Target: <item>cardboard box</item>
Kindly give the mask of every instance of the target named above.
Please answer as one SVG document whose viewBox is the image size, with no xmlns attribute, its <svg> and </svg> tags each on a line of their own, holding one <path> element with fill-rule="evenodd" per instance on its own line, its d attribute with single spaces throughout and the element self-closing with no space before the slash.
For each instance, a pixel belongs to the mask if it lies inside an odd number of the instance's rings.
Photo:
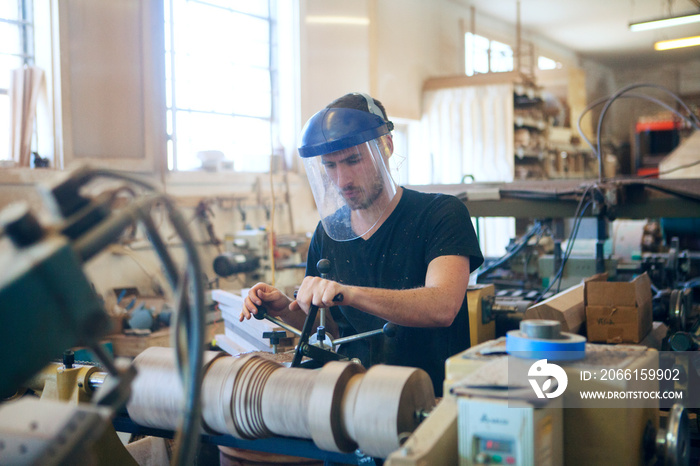
<svg viewBox="0 0 700 466">
<path fill-rule="evenodd" d="M 561 331 L 571 333 L 582 333 L 585 329 L 586 317 L 584 291 L 585 283 L 591 281 L 605 281 L 608 277 L 607 273 L 597 274 L 585 279 L 578 285 L 573 286 L 551 297 L 532 306 L 526 310 L 524 317 L 525 320 L 534 319 L 555 320 L 561 322 Z"/>
<path fill-rule="evenodd" d="M 630 282 L 606 282 L 592 281 L 585 283 L 585 295 L 588 341 L 593 342 L 616 343 L 638 343 L 643 340 L 652 328 L 652 306 L 651 283 L 648 276 L 645 272 Z"/>
</svg>

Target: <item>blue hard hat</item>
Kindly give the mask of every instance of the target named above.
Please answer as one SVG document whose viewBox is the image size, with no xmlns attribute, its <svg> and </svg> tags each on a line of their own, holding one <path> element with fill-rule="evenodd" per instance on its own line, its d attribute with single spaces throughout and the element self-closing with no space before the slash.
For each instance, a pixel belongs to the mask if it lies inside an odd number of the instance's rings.
<svg viewBox="0 0 700 466">
<path fill-rule="evenodd" d="M 390 133 L 387 123 L 382 117 L 375 114 L 357 109 L 335 107 L 337 108 L 325 108 L 311 117 L 302 130 L 301 143 L 299 150 L 300 156 L 306 158 L 325 154 L 352 147 Z"/>
</svg>

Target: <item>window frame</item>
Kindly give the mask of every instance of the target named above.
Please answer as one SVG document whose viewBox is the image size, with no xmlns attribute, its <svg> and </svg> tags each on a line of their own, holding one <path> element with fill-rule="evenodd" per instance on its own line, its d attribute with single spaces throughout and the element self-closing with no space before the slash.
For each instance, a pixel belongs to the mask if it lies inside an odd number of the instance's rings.
<svg viewBox="0 0 700 466">
<path fill-rule="evenodd" d="M 35 26 L 33 6 L 33 0 L 17 0 L 17 3 L 19 15 L 19 19 L 0 18 L 0 23 L 13 25 L 19 29 L 20 45 L 21 50 L 15 53 L 11 52 L 0 52 L 1 55 L 21 58 L 23 66 L 30 66 L 34 65 L 36 59 L 35 48 L 35 38 L 34 36 Z M 12 154 L 8 143 L 0 152 L 0 160 L 12 161 Z M 10 104 L 9 99 L 9 88 L 4 87 L 0 87 L 0 98 L 8 98 L 8 109 Z M 32 146 L 36 146 L 36 132 L 33 133 L 32 140 Z M 8 125 L 7 130 L 7 136 L 10 137 L 10 128 Z M 12 69 L 6 69 L 8 75 Z"/>
<path fill-rule="evenodd" d="M 474 76 L 478 74 L 496 73 L 509 72 L 514 70 L 515 64 L 515 53 L 512 45 L 507 42 L 495 39 L 468 31 L 467 30 L 464 34 L 465 68 L 465 74 L 468 76 Z M 476 70 L 475 50 L 469 50 L 468 42 L 471 35 L 473 44 L 478 40 L 484 40 L 488 41 L 488 48 L 486 49 L 487 67 L 488 68 L 486 72 Z M 510 69 L 504 70 L 494 70 L 494 63 L 501 61 L 499 60 L 494 60 L 493 54 L 506 48 L 510 51 Z M 493 48 L 495 43 L 502 47 Z M 468 68 L 471 63 L 471 75 Z"/>
<path fill-rule="evenodd" d="M 210 2 L 199 0 L 189 0 L 196 3 L 222 9 L 234 14 L 238 14 L 268 21 L 268 40 L 267 44 L 268 58 L 265 68 L 256 67 L 265 70 L 269 81 L 269 93 L 270 107 L 267 116 L 263 116 L 244 113 L 223 113 L 218 111 L 178 106 L 177 95 L 178 91 L 177 87 L 176 63 L 178 52 L 176 45 L 177 23 L 175 17 L 174 6 L 178 0 L 163 0 L 167 3 L 165 21 L 170 23 L 165 26 L 165 39 L 168 43 L 165 52 L 165 59 L 168 63 L 166 74 L 165 90 L 168 94 L 165 112 L 167 124 L 167 144 L 166 162 L 168 172 L 186 172 L 199 170 L 198 166 L 193 167 L 191 162 L 196 160 L 189 158 L 189 168 L 182 168 L 184 158 L 178 153 L 182 149 L 178 143 L 178 113 L 202 114 L 234 119 L 240 117 L 263 121 L 269 127 L 267 144 L 269 149 L 261 169 L 247 172 L 261 172 L 269 171 L 271 159 L 275 150 L 275 141 L 279 139 L 278 104 L 277 100 L 279 95 L 278 71 L 279 65 L 277 58 L 279 48 L 278 35 L 277 0 L 267 0 L 268 16 L 241 11 Z M 235 161 L 252 157 L 259 157 L 261 154 L 224 154 L 226 162 L 232 164 L 235 170 L 240 172 Z M 217 150 L 216 147 L 202 147 L 201 150 Z M 244 62 L 243 66 L 251 66 Z M 231 125 L 237 124 L 231 120 Z"/>
</svg>

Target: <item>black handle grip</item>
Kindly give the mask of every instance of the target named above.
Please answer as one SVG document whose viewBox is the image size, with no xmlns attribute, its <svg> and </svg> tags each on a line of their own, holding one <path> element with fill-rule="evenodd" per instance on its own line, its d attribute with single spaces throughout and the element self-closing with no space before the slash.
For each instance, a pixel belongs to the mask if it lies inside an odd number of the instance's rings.
<svg viewBox="0 0 700 466">
<path fill-rule="evenodd" d="M 391 322 L 387 322 L 383 327 L 383 332 L 387 337 L 392 338 L 396 335 L 397 331 L 397 325 Z"/>
<path fill-rule="evenodd" d="M 264 306 L 260 306 L 256 309 L 258 309 L 257 313 L 253 314 L 253 317 L 258 320 L 262 320 L 266 318 L 267 312 L 266 308 Z"/>
<path fill-rule="evenodd" d="M 317 269 L 322 278 L 326 278 L 325 276 L 330 272 L 331 268 L 331 262 L 327 259 L 320 259 L 317 263 Z"/>
</svg>

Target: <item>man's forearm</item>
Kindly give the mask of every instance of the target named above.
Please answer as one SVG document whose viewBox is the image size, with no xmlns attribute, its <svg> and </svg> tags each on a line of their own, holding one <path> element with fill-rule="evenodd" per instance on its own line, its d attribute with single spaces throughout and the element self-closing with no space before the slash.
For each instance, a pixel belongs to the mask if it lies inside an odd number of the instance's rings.
<svg viewBox="0 0 700 466">
<path fill-rule="evenodd" d="M 297 299 L 290 306 L 291 310 L 308 309 L 311 304 L 331 306 L 336 304 L 335 300 L 338 293 L 343 295 L 342 305 L 354 307 L 359 310 L 379 317 L 402 326 L 423 327 L 445 327 L 450 325 L 459 311 L 465 298 L 470 272 L 468 256 L 438 256 L 429 263 L 423 287 L 402 290 L 352 286 L 314 276 L 306 276 L 298 290 Z"/>
<path fill-rule="evenodd" d="M 461 300 L 452 297 L 437 287 L 426 287 L 403 290 L 395 290 L 349 286 L 346 298 L 343 304 L 351 306 L 368 313 L 402 326 L 419 327 L 445 327 L 450 325 L 461 307 L 464 295 Z"/>
</svg>

